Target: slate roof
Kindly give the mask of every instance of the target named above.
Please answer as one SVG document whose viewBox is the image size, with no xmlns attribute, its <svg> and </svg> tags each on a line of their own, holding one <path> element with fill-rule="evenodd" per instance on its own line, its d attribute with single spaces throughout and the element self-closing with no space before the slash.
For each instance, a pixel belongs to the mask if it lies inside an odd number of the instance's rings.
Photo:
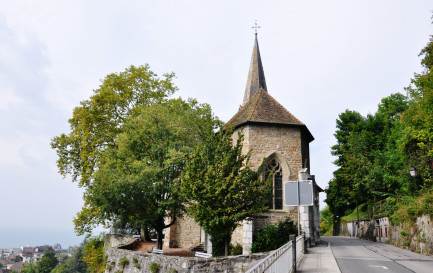
<svg viewBox="0 0 433 273">
<path fill-rule="evenodd" d="M 304 124 L 294 116 L 272 97 L 267 91 L 262 88 L 260 88 L 251 98 L 247 103 L 242 106 L 236 114 L 226 123 L 225 127 L 231 127 L 236 128 L 249 123 L 257 123 L 281 125 L 301 127 L 304 129 L 310 142 L 315 139 Z"/>
</svg>

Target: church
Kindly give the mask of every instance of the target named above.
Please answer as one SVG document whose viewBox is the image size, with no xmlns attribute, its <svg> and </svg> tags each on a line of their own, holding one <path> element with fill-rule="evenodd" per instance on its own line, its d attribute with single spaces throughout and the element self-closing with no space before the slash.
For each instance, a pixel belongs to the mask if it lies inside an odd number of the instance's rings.
<svg viewBox="0 0 433 273">
<path fill-rule="evenodd" d="M 266 168 L 263 175 L 274 170 L 272 179 L 273 191 L 272 204 L 270 210 L 261 217 L 252 221 L 244 221 L 234 232 L 232 236 L 232 243 L 238 243 L 243 246 L 243 254 L 249 254 L 252 242 L 253 232 L 262 228 L 267 224 L 280 222 L 287 218 L 293 219 L 296 223 L 300 221 L 302 231 L 306 233 L 306 237 L 312 244 L 319 242 L 320 220 L 318 195 L 322 190 L 315 182 L 315 177 L 309 174 L 310 166 L 310 156 L 309 145 L 314 139 L 307 126 L 294 116 L 269 94 L 266 84 L 264 71 L 259 49 L 258 41 L 256 32 L 252 55 L 244 97 L 241 108 L 226 124 L 234 129 L 233 138 L 237 137 L 239 130 L 244 134 L 243 150 L 244 154 L 251 150 L 251 156 L 249 164 L 251 168 L 257 169 L 265 159 Z M 207 235 L 199 225 L 190 217 L 184 215 L 183 219 L 178 219 L 175 225 L 166 230 L 164 241 L 164 247 L 193 248 L 199 246 L 211 254 L 211 244 Z M 299 180 L 313 180 L 313 206 L 301 206 L 299 216 L 297 207 L 285 205 L 284 183 Z"/>
</svg>

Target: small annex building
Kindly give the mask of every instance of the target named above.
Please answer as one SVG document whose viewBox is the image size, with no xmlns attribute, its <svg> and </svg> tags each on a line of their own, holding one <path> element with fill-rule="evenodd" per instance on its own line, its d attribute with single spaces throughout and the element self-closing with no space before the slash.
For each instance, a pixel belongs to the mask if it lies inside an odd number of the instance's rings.
<svg viewBox="0 0 433 273">
<path fill-rule="evenodd" d="M 253 169 L 257 169 L 265 159 L 266 166 L 264 176 L 274 170 L 272 181 L 273 187 L 273 197 L 270 211 L 264 214 L 265 218 L 259 218 L 253 221 L 245 221 L 233 232 L 232 243 L 238 243 L 242 245 L 244 254 L 249 254 L 252 242 L 253 232 L 270 223 L 277 223 L 289 217 L 298 223 L 298 212 L 297 207 L 285 206 L 284 182 L 302 180 L 313 180 L 313 196 L 314 206 L 300 207 L 300 218 L 301 228 L 313 244 L 320 240 L 319 234 L 320 228 L 319 200 L 318 195 L 322 190 L 315 182 L 315 177 L 309 174 L 310 166 L 310 154 L 309 145 L 314 139 L 307 126 L 294 116 L 269 94 L 266 85 L 265 77 L 256 33 L 247 82 L 242 105 L 238 111 L 225 125 L 234 128 L 233 139 L 237 137 L 238 131 L 242 131 L 244 136 L 243 153 L 252 152 L 249 164 Z M 176 224 L 166 230 L 164 241 L 164 247 L 171 247 L 192 248 L 200 246 L 211 253 L 211 245 L 208 237 L 200 226 L 190 217 L 185 216 L 177 220 Z"/>
</svg>

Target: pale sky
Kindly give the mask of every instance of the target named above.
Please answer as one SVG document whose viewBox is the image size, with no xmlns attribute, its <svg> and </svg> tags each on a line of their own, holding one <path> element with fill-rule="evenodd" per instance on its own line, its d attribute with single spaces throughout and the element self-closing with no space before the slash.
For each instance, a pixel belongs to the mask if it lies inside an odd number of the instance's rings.
<svg viewBox="0 0 433 273">
<path fill-rule="evenodd" d="M 0 202 L 2 209 L 0 224 L 0 247 L 17 247 L 24 244 L 61 244 L 65 247 L 80 243 L 82 239 L 74 236 L 72 219 L 82 206 L 82 192 L 70 178 L 63 179 L 57 172 L 55 151 L 50 148 L 50 138 L 69 131 L 68 119 L 72 117 L 72 109 L 90 96 L 107 74 L 122 71 L 130 65 L 149 64 L 154 72 L 161 74 L 174 71 L 177 76 L 175 82 L 180 89 L 177 95 L 184 98 L 193 97 L 210 104 L 216 116 L 225 121 L 235 114 L 242 102 L 254 38 L 253 24 L 256 17 L 260 26 L 258 38 L 269 93 L 308 127 L 315 139 L 310 145 L 311 169 L 321 187 L 326 188 L 334 170 L 330 148 L 334 143 L 335 121 L 340 113 L 348 109 L 357 111 L 364 115 L 375 112 L 380 99 L 396 92 L 404 93 L 414 72 L 421 72 L 419 52 L 426 45 L 433 30 L 431 19 L 433 6 L 431 1 L 398 1 L 394 0 L 352 1 L 186 1 L 179 0 L 115 1 L 102 0 L 98 1 L 25 1 L 0 1 Z"/>
</svg>

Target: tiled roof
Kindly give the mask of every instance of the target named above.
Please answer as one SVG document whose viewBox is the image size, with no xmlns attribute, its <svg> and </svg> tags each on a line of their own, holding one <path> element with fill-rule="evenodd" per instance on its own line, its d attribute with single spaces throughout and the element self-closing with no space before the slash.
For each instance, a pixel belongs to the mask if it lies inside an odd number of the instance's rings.
<svg viewBox="0 0 433 273">
<path fill-rule="evenodd" d="M 279 125 L 302 126 L 306 131 L 311 142 L 314 139 L 306 126 L 279 103 L 266 91 L 264 89 L 260 89 L 245 105 L 241 107 L 237 113 L 226 123 L 225 127 L 231 127 L 236 128 L 248 123 L 262 123 Z"/>
<path fill-rule="evenodd" d="M 10 269 L 11 271 L 14 270 L 17 272 L 19 272 L 23 269 L 24 265 L 24 262 L 16 262 L 18 263 L 14 263 L 11 267 Z"/>
<path fill-rule="evenodd" d="M 305 125 L 295 117 L 289 112 L 270 95 L 264 89 L 260 89 L 232 118 L 227 124 L 235 127 L 249 121 L 252 122 L 260 122 L 282 124 L 301 125 Z"/>
</svg>

